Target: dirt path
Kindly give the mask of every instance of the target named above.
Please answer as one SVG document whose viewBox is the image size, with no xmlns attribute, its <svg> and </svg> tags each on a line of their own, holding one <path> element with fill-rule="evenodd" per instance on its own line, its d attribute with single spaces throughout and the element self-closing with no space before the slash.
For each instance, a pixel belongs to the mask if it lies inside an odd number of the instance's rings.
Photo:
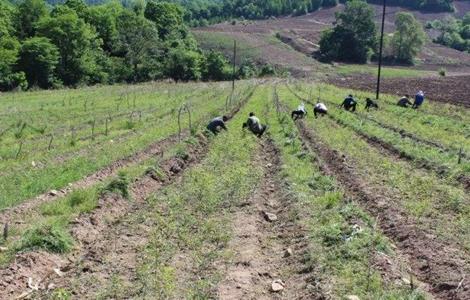
<svg viewBox="0 0 470 300">
<path fill-rule="evenodd" d="M 229 244 L 229 249 L 234 252 L 233 260 L 226 265 L 225 278 L 218 287 L 218 299 L 315 299 L 322 297 L 309 282 L 311 274 L 302 260 L 307 251 L 308 242 L 306 232 L 293 217 L 295 210 L 293 199 L 289 199 L 284 191 L 285 183 L 280 181 L 279 174 L 281 167 L 280 152 L 269 138 L 263 141 L 258 161 L 264 168 L 264 176 L 261 182 L 250 199 L 235 209 L 233 213 L 233 238 Z M 274 292 L 272 287 L 279 287 L 280 291 Z"/>
<path fill-rule="evenodd" d="M 426 232 L 419 228 L 415 221 L 408 217 L 401 208 L 396 206 L 395 202 L 388 198 L 388 192 L 383 188 L 370 186 L 357 175 L 352 164 L 348 164 L 347 159 L 338 152 L 330 149 L 322 143 L 315 133 L 302 122 L 297 123 L 302 139 L 322 158 L 319 163 L 323 172 L 338 179 L 348 193 L 361 204 L 369 213 L 378 218 L 382 231 L 395 242 L 399 250 L 407 256 L 413 273 L 418 279 L 431 287 L 430 291 L 436 298 L 445 299 L 470 299 L 470 269 L 469 259 L 457 247 L 439 240 L 430 232 Z"/>
</svg>

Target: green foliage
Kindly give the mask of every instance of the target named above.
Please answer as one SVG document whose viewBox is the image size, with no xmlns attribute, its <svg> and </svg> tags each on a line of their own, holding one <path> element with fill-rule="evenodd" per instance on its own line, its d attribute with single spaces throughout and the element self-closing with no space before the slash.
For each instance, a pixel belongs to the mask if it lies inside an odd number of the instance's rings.
<svg viewBox="0 0 470 300">
<path fill-rule="evenodd" d="M 396 15 L 395 25 L 397 29 L 393 36 L 392 41 L 393 54 L 398 61 L 409 63 L 412 63 L 415 56 L 420 52 L 426 41 L 426 36 L 421 24 L 415 18 L 413 14 L 405 12 L 401 12 Z"/>
<path fill-rule="evenodd" d="M 203 74 L 204 79 L 209 80 L 221 81 L 224 80 L 229 79 L 231 74 L 229 68 L 229 63 L 227 59 L 220 53 L 215 51 L 210 51 L 205 57 L 204 66 L 202 76 Z"/>
<path fill-rule="evenodd" d="M 440 35 L 433 41 L 435 42 L 453 48 L 460 51 L 465 51 L 470 52 L 470 13 L 467 13 L 461 21 L 452 17 L 447 17 L 441 20 L 436 20 L 427 23 L 427 27 L 436 29 L 440 31 Z"/>
<path fill-rule="evenodd" d="M 364 2 L 359 0 L 353 0 L 346 3 L 345 10 L 337 14 L 336 19 L 337 24 L 333 29 L 329 29 L 323 32 L 320 42 L 320 52 L 323 58 L 327 60 L 338 60 L 352 62 L 358 62 L 363 63 L 367 61 L 371 53 L 376 47 L 376 28 L 374 20 L 374 10 Z"/>
<path fill-rule="evenodd" d="M 19 58 L 20 44 L 14 37 L 6 36 L 2 36 L 0 39 L 0 90 L 8 90 L 16 88 L 20 88 L 21 89 L 26 88 L 27 84 L 24 72 L 15 72 L 15 66 Z"/>
<path fill-rule="evenodd" d="M 26 251 L 42 249 L 50 252 L 57 253 L 63 253 L 67 252 L 71 249 L 73 245 L 73 241 L 70 235 L 66 231 L 65 229 L 57 224 L 42 224 L 34 228 L 28 229 L 24 234 L 20 241 L 17 247 L 17 251 Z"/>
<path fill-rule="evenodd" d="M 113 179 L 103 190 L 104 193 L 115 193 L 127 199 L 130 197 L 129 190 L 128 191 L 129 184 L 129 180 L 127 176 L 127 174 L 120 172 L 122 173 L 119 173 L 117 178 Z"/>
<path fill-rule="evenodd" d="M 27 80 L 30 86 L 38 86 L 42 88 L 49 88 L 54 81 L 54 72 L 59 60 L 59 52 L 56 46 L 51 43 L 49 39 L 42 37 L 33 37 L 24 41 L 21 47 L 20 54 L 20 58 L 18 64 L 19 68 L 25 72 Z"/>
<path fill-rule="evenodd" d="M 13 9 L 6 3 L 2 1 L 0 1 L 0 39 L 5 36 L 7 36 L 12 35 L 14 30 L 13 23 Z"/>
<path fill-rule="evenodd" d="M 37 23 L 43 18 L 47 16 L 48 12 L 46 4 L 43 0 L 24 0 L 18 7 L 16 15 L 16 22 L 15 20 L 16 29 L 19 39 L 24 39 L 35 35 Z"/>
<path fill-rule="evenodd" d="M 99 59 L 101 52 L 101 40 L 98 38 L 94 29 L 82 19 L 78 17 L 77 13 L 69 9 L 56 11 L 57 15 L 42 19 L 38 24 L 38 31 L 39 35 L 49 38 L 59 49 L 60 57 L 59 63 L 57 66 L 57 73 L 59 78 L 67 85 L 75 85 L 83 83 L 93 83 L 99 81 L 100 73 Z"/>
<path fill-rule="evenodd" d="M 161 39 L 166 39 L 169 34 L 175 31 L 184 30 L 183 17 L 183 11 L 181 7 L 175 4 L 166 2 L 161 2 L 149 1 L 146 6 L 144 13 L 144 16 L 149 20 L 153 21 L 157 27 L 158 33 Z"/>
<path fill-rule="evenodd" d="M 192 51 L 181 48 L 171 49 L 168 55 L 169 59 L 167 61 L 165 68 L 165 74 L 170 77 L 177 81 L 182 81 L 197 80 L 201 79 L 202 73 L 201 74 L 202 58 L 203 58 L 201 54 L 195 51 Z"/>
</svg>

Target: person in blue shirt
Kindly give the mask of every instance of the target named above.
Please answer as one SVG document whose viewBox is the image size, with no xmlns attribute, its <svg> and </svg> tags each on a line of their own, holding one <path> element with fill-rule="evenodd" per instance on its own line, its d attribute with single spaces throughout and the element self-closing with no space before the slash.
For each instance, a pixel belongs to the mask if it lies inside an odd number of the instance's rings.
<svg viewBox="0 0 470 300">
<path fill-rule="evenodd" d="M 419 108 L 423 103 L 425 99 L 425 96 L 423 91 L 420 91 L 416 94 L 415 99 L 415 100 L 413 104 L 412 108 L 415 109 Z"/>
<path fill-rule="evenodd" d="M 219 130 L 227 130 L 225 123 L 228 119 L 228 117 L 227 116 L 223 116 L 221 117 L 217 117 L 211 120 L 207 127 L 207 129 L 211 132 L 216 135 L 221 131 Z"/>
<path fill-rule="evenodd" d="M 349 95 L 343 102 L 339 108 L 344 107 L 344 109 L 348 111 L 355 112 L 357 104 L 357 102 L 353 97 L 353 95 Z"/>
</svg>

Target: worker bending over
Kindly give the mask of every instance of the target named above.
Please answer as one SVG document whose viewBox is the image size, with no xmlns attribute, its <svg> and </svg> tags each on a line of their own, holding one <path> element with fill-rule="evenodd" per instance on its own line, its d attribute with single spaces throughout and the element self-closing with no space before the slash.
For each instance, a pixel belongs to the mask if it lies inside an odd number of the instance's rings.
<svg viewBox="0 0 470 300">
<path fill-rule="evenodd" d="M 260 137 L 262 136 L 267 128 L 267 126 L 261 124 L 259 119 L 257 118 L 253 112 L 250 112 L 247 122 L 243 123 L 242 129 L 243 127 L 243 129 L 247 128 L 253 133 L 257 136 Z"/>
<path fill-rule="evenodd" d="M 423 103 L 425 99 L 424 92 L 422 91 L 420 91 L 416 94 L 415 99 L 415 100 L 413 104 L 412 108 L 415 109 L 419 108 Z"/>
<path fill-rule="evenodd" d="M 357 102 L 353 97 L 352 95 L 349 95 L 343 102 L 339 108 L 344 107 L 344 109 L 348 111 L 355 112 L 357 104 Z"/>
<path fill-rule="evenodd" d="M 366 98 L 366 104 L 365 108 L 368 112 L 370 108 L 380 109 L 379 108 L 379 107 L 377 103 L 371 99 L 370 98 Z"/>
<path fill-rule="evenodd" d="M 211 132 L 216 135 L 223 129 L 223 130 L 227 130 L 225 123 L 228 119 L 228 117 L 227 116 L 223 116 L 221 117 L 217 117 L 211 120 L 207 127 L 207 129 Z"/>
<path fill-rule="evenodd" d="M 409 105 L 413 105 L 409 99 L 411 97 L 408 95 L 406 95 L 400 99 L 397 104 L 397 105 L 401 107 L 408 108 Z"/>
<path fill-rule="evenodd" d="M 301 103 L 296 110 L 294 110 L 291 114 L 292 119 L 296 120 L 299 119 L 303 119 L 307 114 L 307 112 L 305 108 L 305 104 L 303 103 Z"/>
<path fill-rule="evenodd" d="M 327 114 L 328 110 L 325 104 L 320 102 L 314 106 L 314 114 L 316 119 L 319 116 L 317 115 L 323 116 Z"/>
</svg>

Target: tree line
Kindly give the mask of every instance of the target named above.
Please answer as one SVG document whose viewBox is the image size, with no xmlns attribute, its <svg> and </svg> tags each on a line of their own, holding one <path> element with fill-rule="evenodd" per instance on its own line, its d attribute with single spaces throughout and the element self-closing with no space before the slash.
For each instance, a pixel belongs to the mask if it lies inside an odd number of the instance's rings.
<svg viewBox="0 0 470 300">
<path fill-rule="evenodd" d="M 375 11 L 365 1 L 357 0 L 352 0 L 347 2 L 344 10 L 336 15 L 336 24 L 333 28 L 325 30 L 322 34 L 319 44 L 320 48 L 319 54 L 321 59 L 328 61 L 336 60 L 349 62 L 364 63 L 377 57 L 379 48 L 379 38 L 376 25 L 374 19 Z M 384 55 L 385 59 L 395 62 L 412 64 L 416 56 L 420 51 L 426 42 L 426 35 L 420 22 L 416 20 L 412 13 L 404 12 L 396 13 L 395 23 L 396 31 L 390 35 L 385 36 L 384 41 Z"/>
<path fill-rule="evenodd" d="M 128 7 L 117 1 L 113 1 L 99 5 L 89 6 L 82 0 L 67 0 L 62 4 L 50 6 L 43 0 L 25 0 L 15 6 L 4 0 L 0 0 L 0 90 L 25 89 L 34 87 L 45 88 L 53 88 L 103 83 L 110 84 L 121 82 L 138 82 L 168 78 L 176 80 L 224 80 L 232 77 L 232 68 L 226 58 L 220 53 L 212 51 L 205 53 L 200 49 L 184 21 L 185 10 L 179 4 L 164 2 L 134 2 Z M 243 66 L 237 69 L 236 77 L 242 77 L 259 73 L 256 66 Z"/>
<path fill-rule="evenodd" d="M 470 53 L 470 12 L 467 12 L 462 19 L 457 19 L 453 17 L 447 17 L 441 20 L 435 20 L 427 23 L 426 28 L 430 29 L 434 29 L 440 32 L 438 36 L 434 40 L 434 42 L 453 48 L 460 51 L 466 51 Z"/>
</svg>

